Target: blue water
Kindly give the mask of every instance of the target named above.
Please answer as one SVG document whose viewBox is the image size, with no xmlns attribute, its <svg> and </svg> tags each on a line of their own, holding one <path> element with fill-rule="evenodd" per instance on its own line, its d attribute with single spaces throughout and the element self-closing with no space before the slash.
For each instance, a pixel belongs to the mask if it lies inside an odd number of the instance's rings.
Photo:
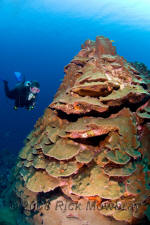
<svg viewBox="0 0 150 225">
<path fill-rule="evenodd" d="M 43 0 L 43 5 L 41 0 L 26 1 L 16 0 L 0 0 L 0 76 L 9 81 L 10 88 L 15 85 L 14 71 L 19 71 L 25 74 L 26 78 L 30 80 L 35 79 L 39 81 L 41 85 L 41 91 L 39 95 L 36 109 L 30 112 L 23 109 L 16 111 L 13 110 L 13 102 L 5 97 L 2 82 L 0 84 L 0 149 L 8 149 L 14 152 L 18 152 L 23 145 L 23 141 L 26 136 L 32 129 L 37 119 L 43 114 L 45 109 L 51 102 L 59 86 L 64 75 L 63 68 L 78 52 L 82 43 L 87 39 L 95 40 L 97 35 L 103 35 L 115 41 L 118 53 L 130 61 L 139 61 L 144 63 L 150 68 L 149 54 L 150 52 L 150 33 L 149 24 L 146 25 L 147 21 L 142 16 L 140 22 L 130 23 L 129 17 L 123 21 L 119 22 L 119 19 L 113 19 L 109 13 L 103 13 L 103 8 L 97 9 L 96 0 L 94 2 L 95 6 L 93 6 L 90 12 L 90 5 L 85 4 L 85 10 L 83 3 L 80 11 L 80 5 L 68 5 L 69 1 L 65 0 L 63 5 L 63 0 L 55 5 L 56 1 L 50 0 Z M 83 13 L 88 9 L 89 13 Z M 124 13 L 123 10 L 120 15 Z M 104 16 L 99 17 L 101 14 Z M 134 22 L 134 18 L 131 19 Z"/>
</svg>

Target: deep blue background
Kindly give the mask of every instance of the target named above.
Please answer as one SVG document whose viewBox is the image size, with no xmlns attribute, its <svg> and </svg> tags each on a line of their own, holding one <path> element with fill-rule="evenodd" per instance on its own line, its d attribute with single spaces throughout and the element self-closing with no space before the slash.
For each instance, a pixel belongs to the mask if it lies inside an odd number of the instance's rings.
<svg viewBox="0 0 150 225">
<path fill-rule="evenodd" d="M 150 48 L 149 42 L 150 38 L 150 32 L 139 28 L 111 23 L 105 23 L 101 20 L 92 18 L 75 17 L 67 13 L 42 10 L 36 10 L 26 6 L 21 7 L 21 5 L 5 4 L 2 1 L 0 5 L 0 76 L 8 80 L 11 88 L 15 85 L 14 71 L 19 71 L 26 75 L 26 78 L 30 80 L 35 79 L 39 81 L 41 85 L 41 91 L 38 100 L 37 108 L 31 112 L 21 109 L 17 111 L 12 110 L 13 102 L 5 97 L 2 82 L 0 84 L 0 149 L 9 149 L 15 152 L 19 151 L 23 144 L 23 141 L 26 136 L 32 129 L 37 119 L 43 114 L 46 107 L 51 103 L 52 99 L 58 88 L 64 75 L 63 70 L 64 66 L 77 54 L 80 49 L 81 44 L 87 39 L 95 40 L 97 35 L 103 35 L 115 41 L 118 53 L 130 61 L 139 61 L 143 62 L 150 68 L 149 56 Z"/>
</svg>

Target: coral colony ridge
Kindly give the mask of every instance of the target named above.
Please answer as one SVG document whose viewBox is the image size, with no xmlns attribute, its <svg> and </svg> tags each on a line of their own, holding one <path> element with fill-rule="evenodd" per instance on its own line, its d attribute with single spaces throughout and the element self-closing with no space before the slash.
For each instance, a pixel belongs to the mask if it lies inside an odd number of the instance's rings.
<svg viewBox="0 0 150 225">
<path fill-rule="evenodd" d="M 52 102 L 47 108 L 43 116 L 38 119 L 32 132 L 28 135 L 25 145 L 20 152 L 13 173 L 13 181 L 7 194 L 11 206 L 18 207 L 22 209 L 28 220 L 32 224 L 41 224 L 48 225 L 65 224 L 66 219 L 75 219 L 79 220 L 79 224 L 100 224 L 104 221 L 112 221 L 111 224 L 137 224 L 144 219 L 150 203 L 150 121 L 150 73 L 144 64 L 140 63 L 129 63 L 121 56 L 117 55 L 116 50 L 109 39 L 102 36 L 97 36 L 96 41 L 86 40 L 80 51 L 64 69 L 65 75 L 64 79 L 57 92 Z"/>
</svg>

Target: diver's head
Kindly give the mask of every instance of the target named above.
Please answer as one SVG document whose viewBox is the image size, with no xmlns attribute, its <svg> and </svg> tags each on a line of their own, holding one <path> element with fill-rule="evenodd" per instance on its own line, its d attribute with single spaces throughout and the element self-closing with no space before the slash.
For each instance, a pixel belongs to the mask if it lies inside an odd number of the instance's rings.
<svg viewBox="0 0 150 225">
<path fill-rule="evenodd" d="M 30 87 L 30 91 L 34 94 L 36 94 L 40 92 L 40 84 L 36 81 L 32 81 Z"/>
</svg>

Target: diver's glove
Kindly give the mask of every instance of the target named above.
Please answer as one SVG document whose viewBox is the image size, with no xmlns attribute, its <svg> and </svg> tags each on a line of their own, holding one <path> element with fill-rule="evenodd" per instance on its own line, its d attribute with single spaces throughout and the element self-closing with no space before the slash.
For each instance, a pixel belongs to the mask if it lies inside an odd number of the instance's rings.
<svg viewBox="0 0 150 225">
<path fill-rule="evenodd" d="M 29 106 L 27 109 L 30 111 L 34 109 L 34 106 Z"/>
<path fill-rule="evenodd" d="M 19 108 L 16 106 L 14 106 L 13 109 L 16 110 Z"/>
</svg>

